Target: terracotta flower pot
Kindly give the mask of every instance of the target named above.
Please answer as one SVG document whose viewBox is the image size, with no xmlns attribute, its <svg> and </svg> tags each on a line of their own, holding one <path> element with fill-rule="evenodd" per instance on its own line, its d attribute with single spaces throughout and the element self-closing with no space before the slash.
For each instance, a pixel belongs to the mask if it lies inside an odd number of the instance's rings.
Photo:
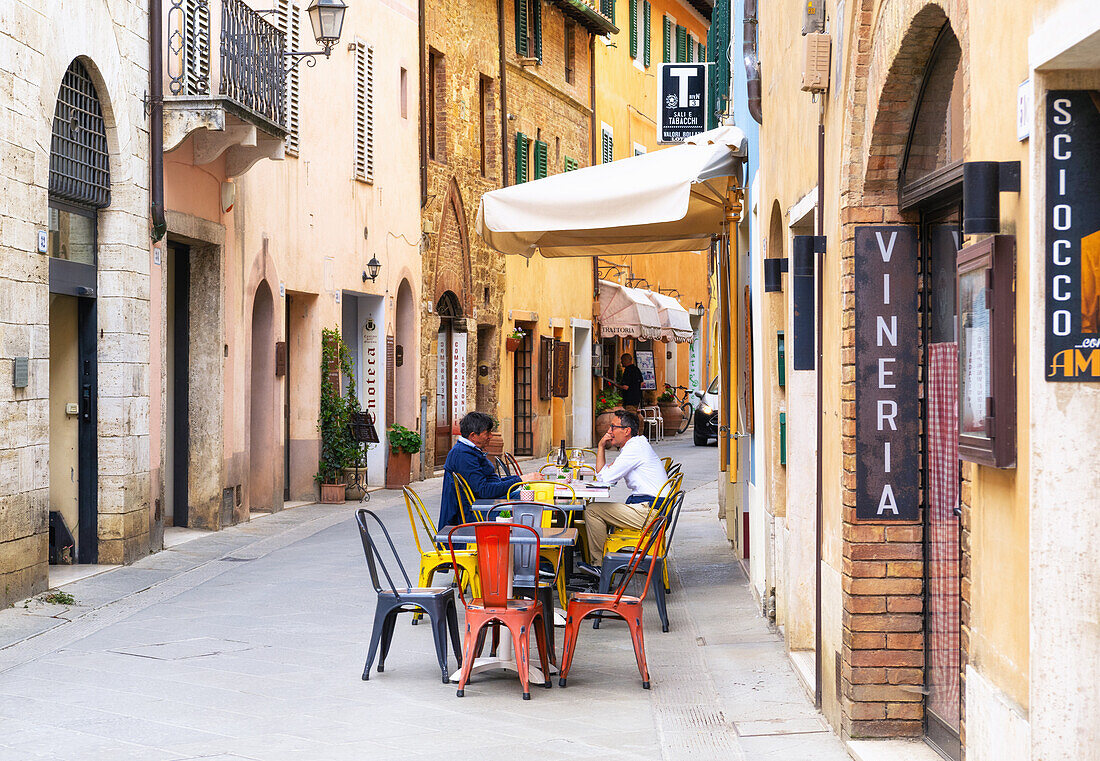
<svg viewBox="0 0 1100 761">
<path fill-rule="evenodd" d="M 341 483 L 339 484 L 328 484 L 322 483 L 320 486 L 320 502 L 324 504 L 341 504 L 345 502 L 345 495 L 346 485 Z"/>
<path fill-rule="evenodd" d="M 505 346 L 507 351 L 513 352 L 519 348 L 523 340 L 519 338 L 507 337 L 505 341 Z"/>
<path fill-rule="evenodd" d="M 483 451 L 489 458 L 502 456 L 504 449 L 503 438 L 499 433 L 493 432 L 486 446 Z"/>
<path fill-rule="evenodd" d="M 683 419 L 683 413 L 679 406 L 674 403 L 660 403 L 658 406 L 663 419 L 664 435 L 673 435 L 678 432 Z"/>
<path fill-rule="evenodd" d="M 615 415 L 613 411 L 606 411 L 596 416 L 595 423 L 595 441 L 597 442 L 601 440 L 615 420 Z"/>
<path fill-rule="evenodd" d="M 388 460 L 386 474 L 386 489 L 400 489 L 410 483 L 411 462 L 412 454 L 407 452 L 390 450 Z"/>
</svg>

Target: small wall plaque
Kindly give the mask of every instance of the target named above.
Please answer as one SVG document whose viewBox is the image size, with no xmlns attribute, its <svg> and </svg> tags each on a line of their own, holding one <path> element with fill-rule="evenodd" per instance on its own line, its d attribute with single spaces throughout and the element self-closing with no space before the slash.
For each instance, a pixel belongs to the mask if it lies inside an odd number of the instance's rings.
<svg viewBox="0 0 1100 761">
<path fill-rule="evenodd" d="M 29 384 L 29 357 L 15 357 L 13 368 L 13 387 L 18 388 L 26 388 Z"/>
<path fill-rule="evenodd" d="M 48 230 L 39 230 L 37 233 L 37 253 L 44 254 L 48 253 Z"/>
</svg>

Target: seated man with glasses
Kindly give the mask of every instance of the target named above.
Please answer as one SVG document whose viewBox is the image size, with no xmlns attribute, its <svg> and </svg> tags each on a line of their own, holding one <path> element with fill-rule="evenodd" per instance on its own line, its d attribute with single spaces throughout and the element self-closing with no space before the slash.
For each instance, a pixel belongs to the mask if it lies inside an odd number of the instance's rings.
<svg viewBox="0 0 1100 761">
<path fill-rule="evenodd" d="M 597 483 L 612 484 L 622 479 L 632 492 L 625 502 L 594 502 L 587 506 L 584 513 L 589 563 L 580 563 L 577 567 L 587 573 L 599 576 L 603 555 L 603 547 L 610 527 L 642 529 L 651 505 L 667 479 L 663 465 L 646 438 L 639 434 L 641 424 L 638 416 L 631 411 L 617 410 L 615 422 L 599 442 L 596 459 Z M 605 449 L 609 444 L 620 448 L 619 456 L 611 465 L 606 464 Z"/>
<path fill-rule="evenodd" d="M 464 477 L 474 493 L 475 499 L 505 497 L 510 487 L 521 481 L 541 480 L 541 476 L 537 473 L 501 478 L 482 449 L 489 443 L 495 422 L 488 414 L 474 411 L 465 415 L 459 423 L 460 435 L 448 454 L 444 466 L 444 478 L 438 528 L 459 524 L 463 521 L 452 474 L 457 473 Z"/>
</svg>

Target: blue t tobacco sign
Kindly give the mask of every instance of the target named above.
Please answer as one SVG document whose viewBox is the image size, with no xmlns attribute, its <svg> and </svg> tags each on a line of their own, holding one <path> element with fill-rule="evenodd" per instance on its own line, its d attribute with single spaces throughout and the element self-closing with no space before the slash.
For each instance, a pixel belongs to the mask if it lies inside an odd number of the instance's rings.
<svg viewBox="0 0 1100 761">
<path fill-rule="evenodd" d="M 914 521 L 919 519 L 919 459 L 918 334 L 917 272 L 918 246 L 915 226 L 875 226 L 855 228 L 855 274 L 856 519 L 876 521 Z"/>
<path fill-rule="evenodd" d="M 660 66 L 661 89 L 659 143 L 679 143 L 707 129 L 707 79 L 708 63 L 665 63 Z"/>
</svg>

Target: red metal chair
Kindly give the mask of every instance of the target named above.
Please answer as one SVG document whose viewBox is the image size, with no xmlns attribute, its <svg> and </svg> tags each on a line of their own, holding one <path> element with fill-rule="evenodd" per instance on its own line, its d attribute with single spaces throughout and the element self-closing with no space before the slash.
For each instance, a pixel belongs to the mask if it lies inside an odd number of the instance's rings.
<svg viewBox="0 0 1100 761">
<path fill-rule="evenodd" d="M 642 603 L 650 587 L 665 532 L 666 516 L 657 514 L 643 530 L 641 539 L 632 553 L 631 560 L 622 581 L 614 594 L 588 593 L 577 593 L 570 599 L 566 613 L 565 637 L 560 670 L 559 685 L 565 688 L 576 645 L 580 626 L 585 618 L 593 614 L 617 616 L 625 620 L 629 628 L 643 688 L 649 690 L 650 684 L 644 649 L 643 616 Z M 648 568 L 641 596 L 626 596 L 625 592 L 643 560 L 648 559 Z"/>
<path fill-rule="evenodd" d="M 512 538 L 528 532 L 533 535 L 534 557 L 538 557 L 541 545 L 538 531 L 530 526 L 513 523 L 466 523 L 452 528 L 448 534 L 448 546 L 453 554 L 455 532 L 472 529 L 477 548 L 478 566 L 482 597 L 467 601 L 461 587 L 459 594 L 465 609 L 466 627 L 463 646 L 464 660 L 456 695 L 462 697 L 477 654 L 484 640 L 483 633 L 486 626 L 497 623 L 507 626 L 512 636 L 516 663 L 525 701 L 530 699 L 529 674 L 529 639 L 532 628 L 535 633 L 545 685 L 549 689 L 551 683 L 544 626 L 545 615 L 542 603 L 537 600 L 513 599 L 510 595 L 514 563 Z"/>
</svg>

